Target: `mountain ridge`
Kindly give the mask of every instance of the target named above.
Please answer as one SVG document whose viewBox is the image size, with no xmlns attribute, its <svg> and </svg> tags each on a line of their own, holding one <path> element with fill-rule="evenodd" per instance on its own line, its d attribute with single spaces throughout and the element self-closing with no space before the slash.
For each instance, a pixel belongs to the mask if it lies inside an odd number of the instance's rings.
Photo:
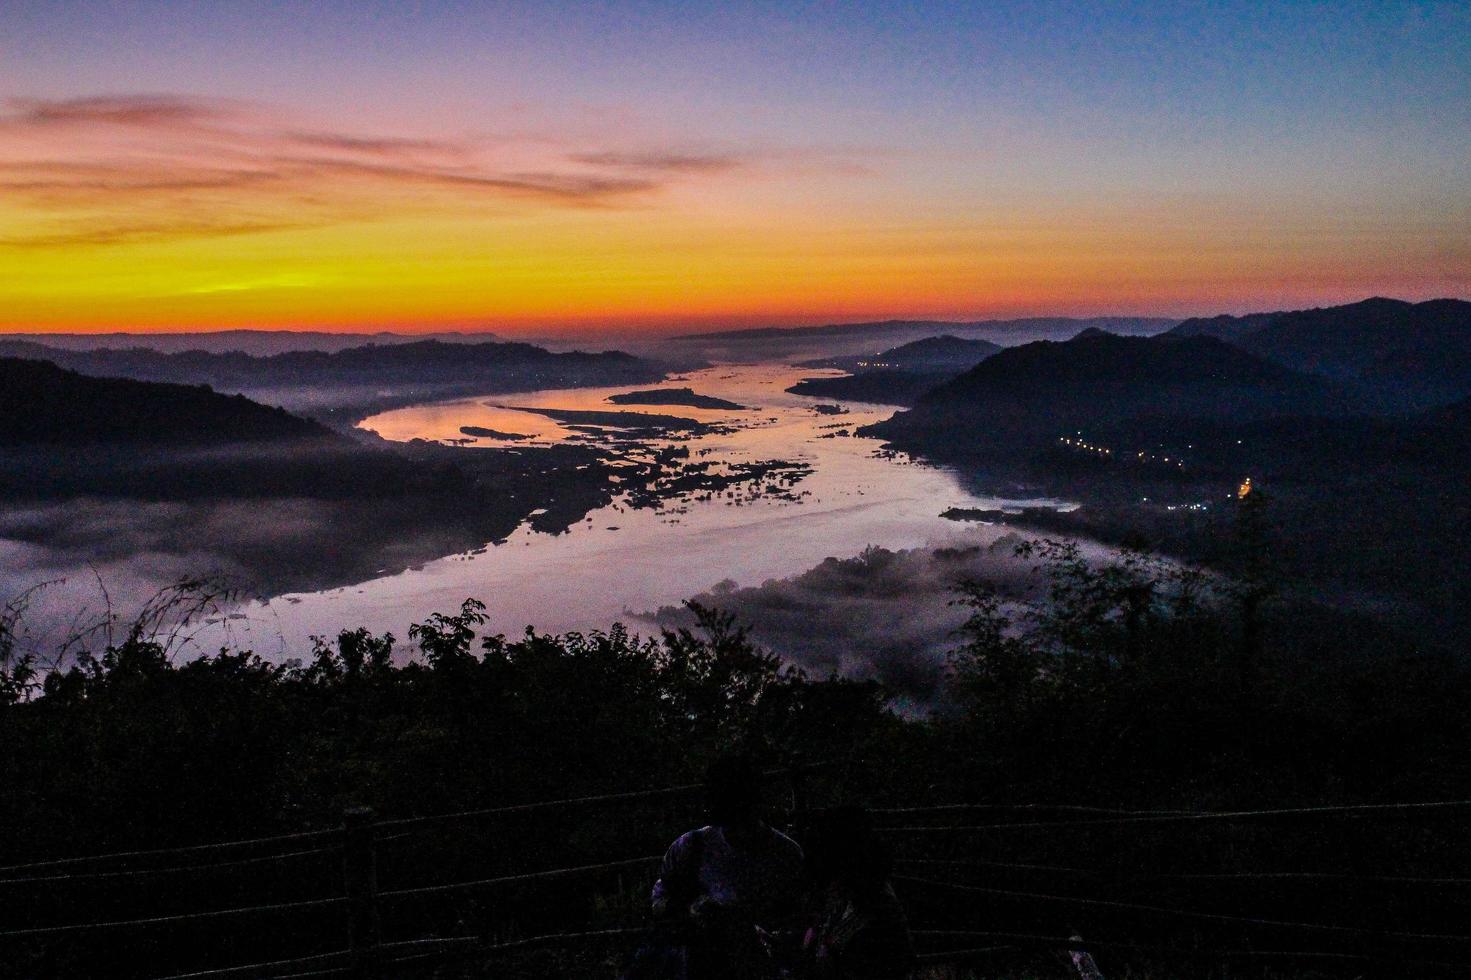
<svg viewBox="0 0 1471 980">
<path fill-rule="evenodd" d="M 1150 417 L 1245 419 L 1295 414 L 1341 415 L 1360 408 L 1352 395 L 1326 380 L 1275 364 L 1211 336 L 1149 338 L 1088 335 L 1061 342 L 1040 341 L 1004 350 L 920 397 L 912 409 L 863 430 L 867 433 L 948 455 L 967 454 L 988 442 L 994 447 L 1033 447 L 1079 426 L 1115 426 Z"/>
<path fill-rule="evenodd" d="M 1168 332 L 1173 336 L 1214 336 L 1282 365 L 1325 376 L 1353 380 L 1378 390 L 1381 395 L 1402 407 L 1413 409 L 1471 394 L 1471 302 L 1455 299 L 1435 299 L 1417 303 L 1373 296 L 1359 302 L 1332 307 L 1186 320 Z"/>
<path fill-rule="evenodd" d="M 1005 319 L 988 319 L 968 321 L 891 319 L 876 321 L 861 321 L 793 327 L 759 327 L 675 335 L 670 340 L 699 341 L 875 334 L 908 330 L 946 331 L 991 329 L 1017 331 L 1074 324 L 1078 330 L 1095 325 L 1107 329 L 1111 325 L 1121 331 L 1139 331 L 1155 328 L 1160 333 L 1181 322 L 1174 318 L 1107 316 L 1085 318 L 1063 317 L 1032 317 Z"/>
<path fill-rule="evenodd" d="M 206 387 L 116 378 L 98 378 L 67 370 L 45 361 L 0 357 L 0 446 L 83 446 L 100 444 L 207 445 L 313 440 L 341 441 L 341 437 L 319 424 L 252 401 L 240 395 L 222 395 Z"/>
<path fill-rule="evenodd" d="M 455 343 L 425 340 L 401 344 L 371 344 L 335 351 L 291 351 L 262 356 L 238 352 L 220 353 L 197 350 L 162 353 L 148 348 L 67 350 L 27 341 L 0 341 L 0 355 L 48 361 L 85 375 L 182 384 L 206 384 L 218 390 L 239 393 L 320 418 L 347 421 L 398 404 L 455 396 L 577 386 L 639 384 L 661 379 L 666 371 L 658 363 L 618 351 L 556 353 L 525 342 Z"/>
</svg>

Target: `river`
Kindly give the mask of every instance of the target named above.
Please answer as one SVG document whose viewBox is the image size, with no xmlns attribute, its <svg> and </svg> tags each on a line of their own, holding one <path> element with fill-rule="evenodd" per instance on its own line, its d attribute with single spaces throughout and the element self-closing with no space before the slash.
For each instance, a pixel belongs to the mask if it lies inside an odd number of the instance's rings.
<svg viewBox="0 0 1471 980">
<path fill-rule="evenodd" d="M 951 472 L 880 452 L 877 440 L 835 435 L 889 416 L 897 407 L 846 403 L 844 415 L 818 412 L 819 401 L 784 391 L 799 379 L 825 373 L 767 364 L 715 367 L 662 383 L 747 406 L 739 411 L 666 406 L 619 406 L 605 400 L 627 388 L 557 390 L 456 400 L 398 409 L 365 419 L 360 426 L 391 440 L 461 440 L 461 425 L 531 436 L 532 442 L 476 438 L 464 451 L 503 444 L 534 445 L 588 436 L 523 408 L 641 411 L 717 424 L 718 429 L 683 440 L 693 458 L 731 462 L 798 461 L 811 468 L 790 499 L 739 494 L 669 501 L 662 509 L 631 509 L 616 501 L 563 534 L 538 533 L 523 525 L 502 543 L 439 559 L 411 570 L 332 590 L 286 595 L 248 605 L 228 620 L 234 640 L 269 657 L 273 652 L 302 654 L 307 637 L 359 625 L 405 637 L 408 624 L 437 611 L 454 611 L 467 596 L 486 602 L 492 631 L 516 635 L 528 625 L 551 632 L 605 628 L 617 620 L 647 629 L 639 614 L 676 603 L 728 579 L 745 586 L 800 573 L 830 557 L 849 557 L 872 545 L 895 549 L 963 539 L 982 542 L 1001 533 L 999 528 L 958 525 L 939 516 L 947 507 L 1008 508 L 1054 501 L 998 499 L 970 494 Z"/>
</svg>

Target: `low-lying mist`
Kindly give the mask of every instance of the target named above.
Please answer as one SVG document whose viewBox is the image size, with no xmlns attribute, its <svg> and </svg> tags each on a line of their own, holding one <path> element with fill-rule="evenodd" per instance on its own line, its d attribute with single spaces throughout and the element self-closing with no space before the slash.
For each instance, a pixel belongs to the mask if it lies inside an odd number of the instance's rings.
<svg viewBox="0 0 1471 980">
<path fill-rule="evenodd" d="M 1021 598 L 1033 594 L 1039 581 L 1035 561 L 1014 554 L 1021 537 L 1009 533 L 985 545 L 961 535 L 948 545 L 893 551 L 872 546 L 850 559 L 831 558 L 799 575 L 742 588 L 730 581 L 691 598 L 697 603 L 733 613 L 739 623 L 751 625 L 753 639 L 814 676 L 836 675 L 880 681 L 894 694 L 899 710 L 919 712 L 935 707 L 941 699 L 947 653 L 957 645 L 956 630 L 967 618 L 967 610 L 956 602 L 962 582 L 985 579 L 1006 594 Z M 682 607 L 664 606 L 651 616 L 663 627 L 691 627 L 694 614 Z"/>
</svg>

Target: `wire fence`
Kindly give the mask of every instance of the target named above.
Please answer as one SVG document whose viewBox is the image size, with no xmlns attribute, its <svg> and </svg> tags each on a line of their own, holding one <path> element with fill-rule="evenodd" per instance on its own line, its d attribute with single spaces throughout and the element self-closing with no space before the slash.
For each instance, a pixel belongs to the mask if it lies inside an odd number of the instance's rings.
<svg viewBox="0 0 1471 980">
<path fill-rule="evenodd" d="M 1211 812 L 1153 812 L 1121 811 L 1127 815 L 1095 819 L 996 823 L 973 825 L 905 825 L 880 827 L 884 832 L 910 834 L 935 833 L 981 833 L 1034 829 L 1059 830 L 1119 826 L 1135 824 L 1170 824 L 1310 817 L 1381 815 L 1408 815 L 1471 809 L 1471 800 L 1311 807 Z M 938 807 L 903 810 L 876 810 L 876 814 L 956 813 L 991 805 L 958 804 Z"/>
<path fill-rule="evenodd" d="M 220 842 L 49 859 L 0 868 L 0 887 L 37 888 L 180 875 L 206 876 L 309 858 L 340 858 L 346 871 L 342 893 L 151 916 L 43 925 L 0 931 L 0 943 L 37 942 L 96 933 L 140 932 L 190 924 L 243 920 L 317 910 L 347 911 L 350 923 L 345 948 L 298 957 L 171 974 L 166 980 L 205 978 L 371 975 L 387 964 L 423 963 L 454 956 L 494 957 L 537 948 L 635 942 L 644 929 L 625 928 L 556 932 L 491 941 L 479 935 L 429 936 L 381 942 L 377 926 L 380 909 L 411 900 L 650 870 L 662 859 L 658 854 L 379 890 L 376 878 L 377 847 L 433 827 L 498 816 L 545 813 L 674 798 L 697 792 L 696 783 L 376 821 L 359 813 L 340 827 Z M 1214 925 L 1284 937 L 1340 940 L 1351 948 L 1248 948 L 1207 941 L 1189 945 L 1115 938 L 1087 941 L 1039 932 L 917 929 L 923 963 L 958 962 L 1047 951 L 1101 950 L 1209 960 L 1298 960 L 1331 963 L 1413 962 L 1434 969 L 1458 969 L 1471 934 L 1367 928 L 1361 925 L 1230 913 L 1177 904 L 1170 905 L 1012 888 L 903 873 L 893 879 L 901 889 L 973 896 L 1018 908 L 1049 907 L 1107 911 L 1152 932 L 1161 920 Z M 874 816 L 906 820 L 878 830 L 922 842 L 931 835 L 1096 827 L 1181 826 L 1227 822 L 1455 814 L 1471 807 L 1471 800 L 1223 811 L 1123 810 L 1081 805 L 966 803 L 872 810 Z M 1453 888 L 1471 884 L 1471 877 L 1282 871 L 1209 872 L 1109 869 L 1017 861 L 905 857 L 896 862 L 900 868 L 965 869 L 1115 881 L 1123 877 L 1138 882 L 1356 882 Z M 1060 819 L 944 824 L 923 823 L 923 817 L 1055 813 Z M 1385 941 L 1413 948 L 1392 956 L 1356 947 Z M 172 863 L 152 866 L 118 866 L 167 860 Z M 269 853 L 234 856 L 257 848 Z"/>
<path fill-rule="evenodd" d="M 1451 877 L 1287 871 L 1191 873 L 1157 872 L 1135 869 L 1082 868 L 1042 864 L 961 859 L 902 858 L 894 862 L 900 866 L 965 868 L 1090 877 L 1113 881 L 1126 880 L 1144 882 L 1194 881 L 1209 882 L 1238 881 L 1319 881 L 1345 883 L 1425 885 L 1453 887 L 1471 885 L 1471 877 Z"/>
<path fill-rule="evenodd" d="M 228 851 L 279 843 L 325 839 L 340 835 L 340 829 L 319 830 L 239 840 L 145 850 L 141 850 L 52 859 L 42 861 L 0 867 L 0 874 L 75 866 L 85 864 L 144 859 L 162 856 Z"/>
</svg>

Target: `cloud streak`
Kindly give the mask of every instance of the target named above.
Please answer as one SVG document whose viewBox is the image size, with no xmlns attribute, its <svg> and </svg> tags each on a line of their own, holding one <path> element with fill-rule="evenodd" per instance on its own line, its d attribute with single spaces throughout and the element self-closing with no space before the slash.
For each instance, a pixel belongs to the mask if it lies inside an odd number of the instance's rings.
<svg viewBox="0 0 1471 980">
<path fill-rule="evenodd" d="M 46 100 L 13 98 L 5 101 L 10 112 L 0 118 L 0 129 L 31 129 L 45 127 L 71 127 L 95 125 L 153 128 L 199 125 L 227 118 L 239 111 L 239 103 L 190 98 L 172 95 L 117 95 L 58 100 Z"/>
<path fill-rule="evenodd" d="M 634 152 L 601 151 L 570 154 L 568 159 L 576 163 L 593 166 L 659 173 L 689 174 L 722 173 L 745 166 L 750 160 L 737 153 L 684 153 L 651 151 Z"/>
<path fill-rule="evenodd" d="M 22 236 L 0 237 L 0 247 L 41 248 L 63 248 L 85 246 L 104 246 L 169 241 L 181 238 L 216 238 L 305 229 L 317 226 L 308 222 L 299 223 L 201 218 L 194 221 L 179 220 L 149 224 L 140 221 L 111 224 L 76 223 L 55 226 L 54 230 Z"/>
<path fill-rule="evenodd" d="M 336 225 L 402 213 L 457 212 L 489 203 L 510 209 L 624 208 L 644 206 L 676 181 L 709 178 L 732 171 L 745 163 L 738 154 L 694 154 L 659 150 L 546 152 L 527 166 L 524 148 L 495 143 L 356 134 L 296 126 L 265 108 L 244 103 L 163 95 L 136 95 L 50 101 L 11 99 L 0 117 L 0 196 L 21 206 L 29 219 L 21 230 L 0 239 L 0 247 L 14 249 L 112 245 L 182 238 L 207 238 Z"/>
</svg>

